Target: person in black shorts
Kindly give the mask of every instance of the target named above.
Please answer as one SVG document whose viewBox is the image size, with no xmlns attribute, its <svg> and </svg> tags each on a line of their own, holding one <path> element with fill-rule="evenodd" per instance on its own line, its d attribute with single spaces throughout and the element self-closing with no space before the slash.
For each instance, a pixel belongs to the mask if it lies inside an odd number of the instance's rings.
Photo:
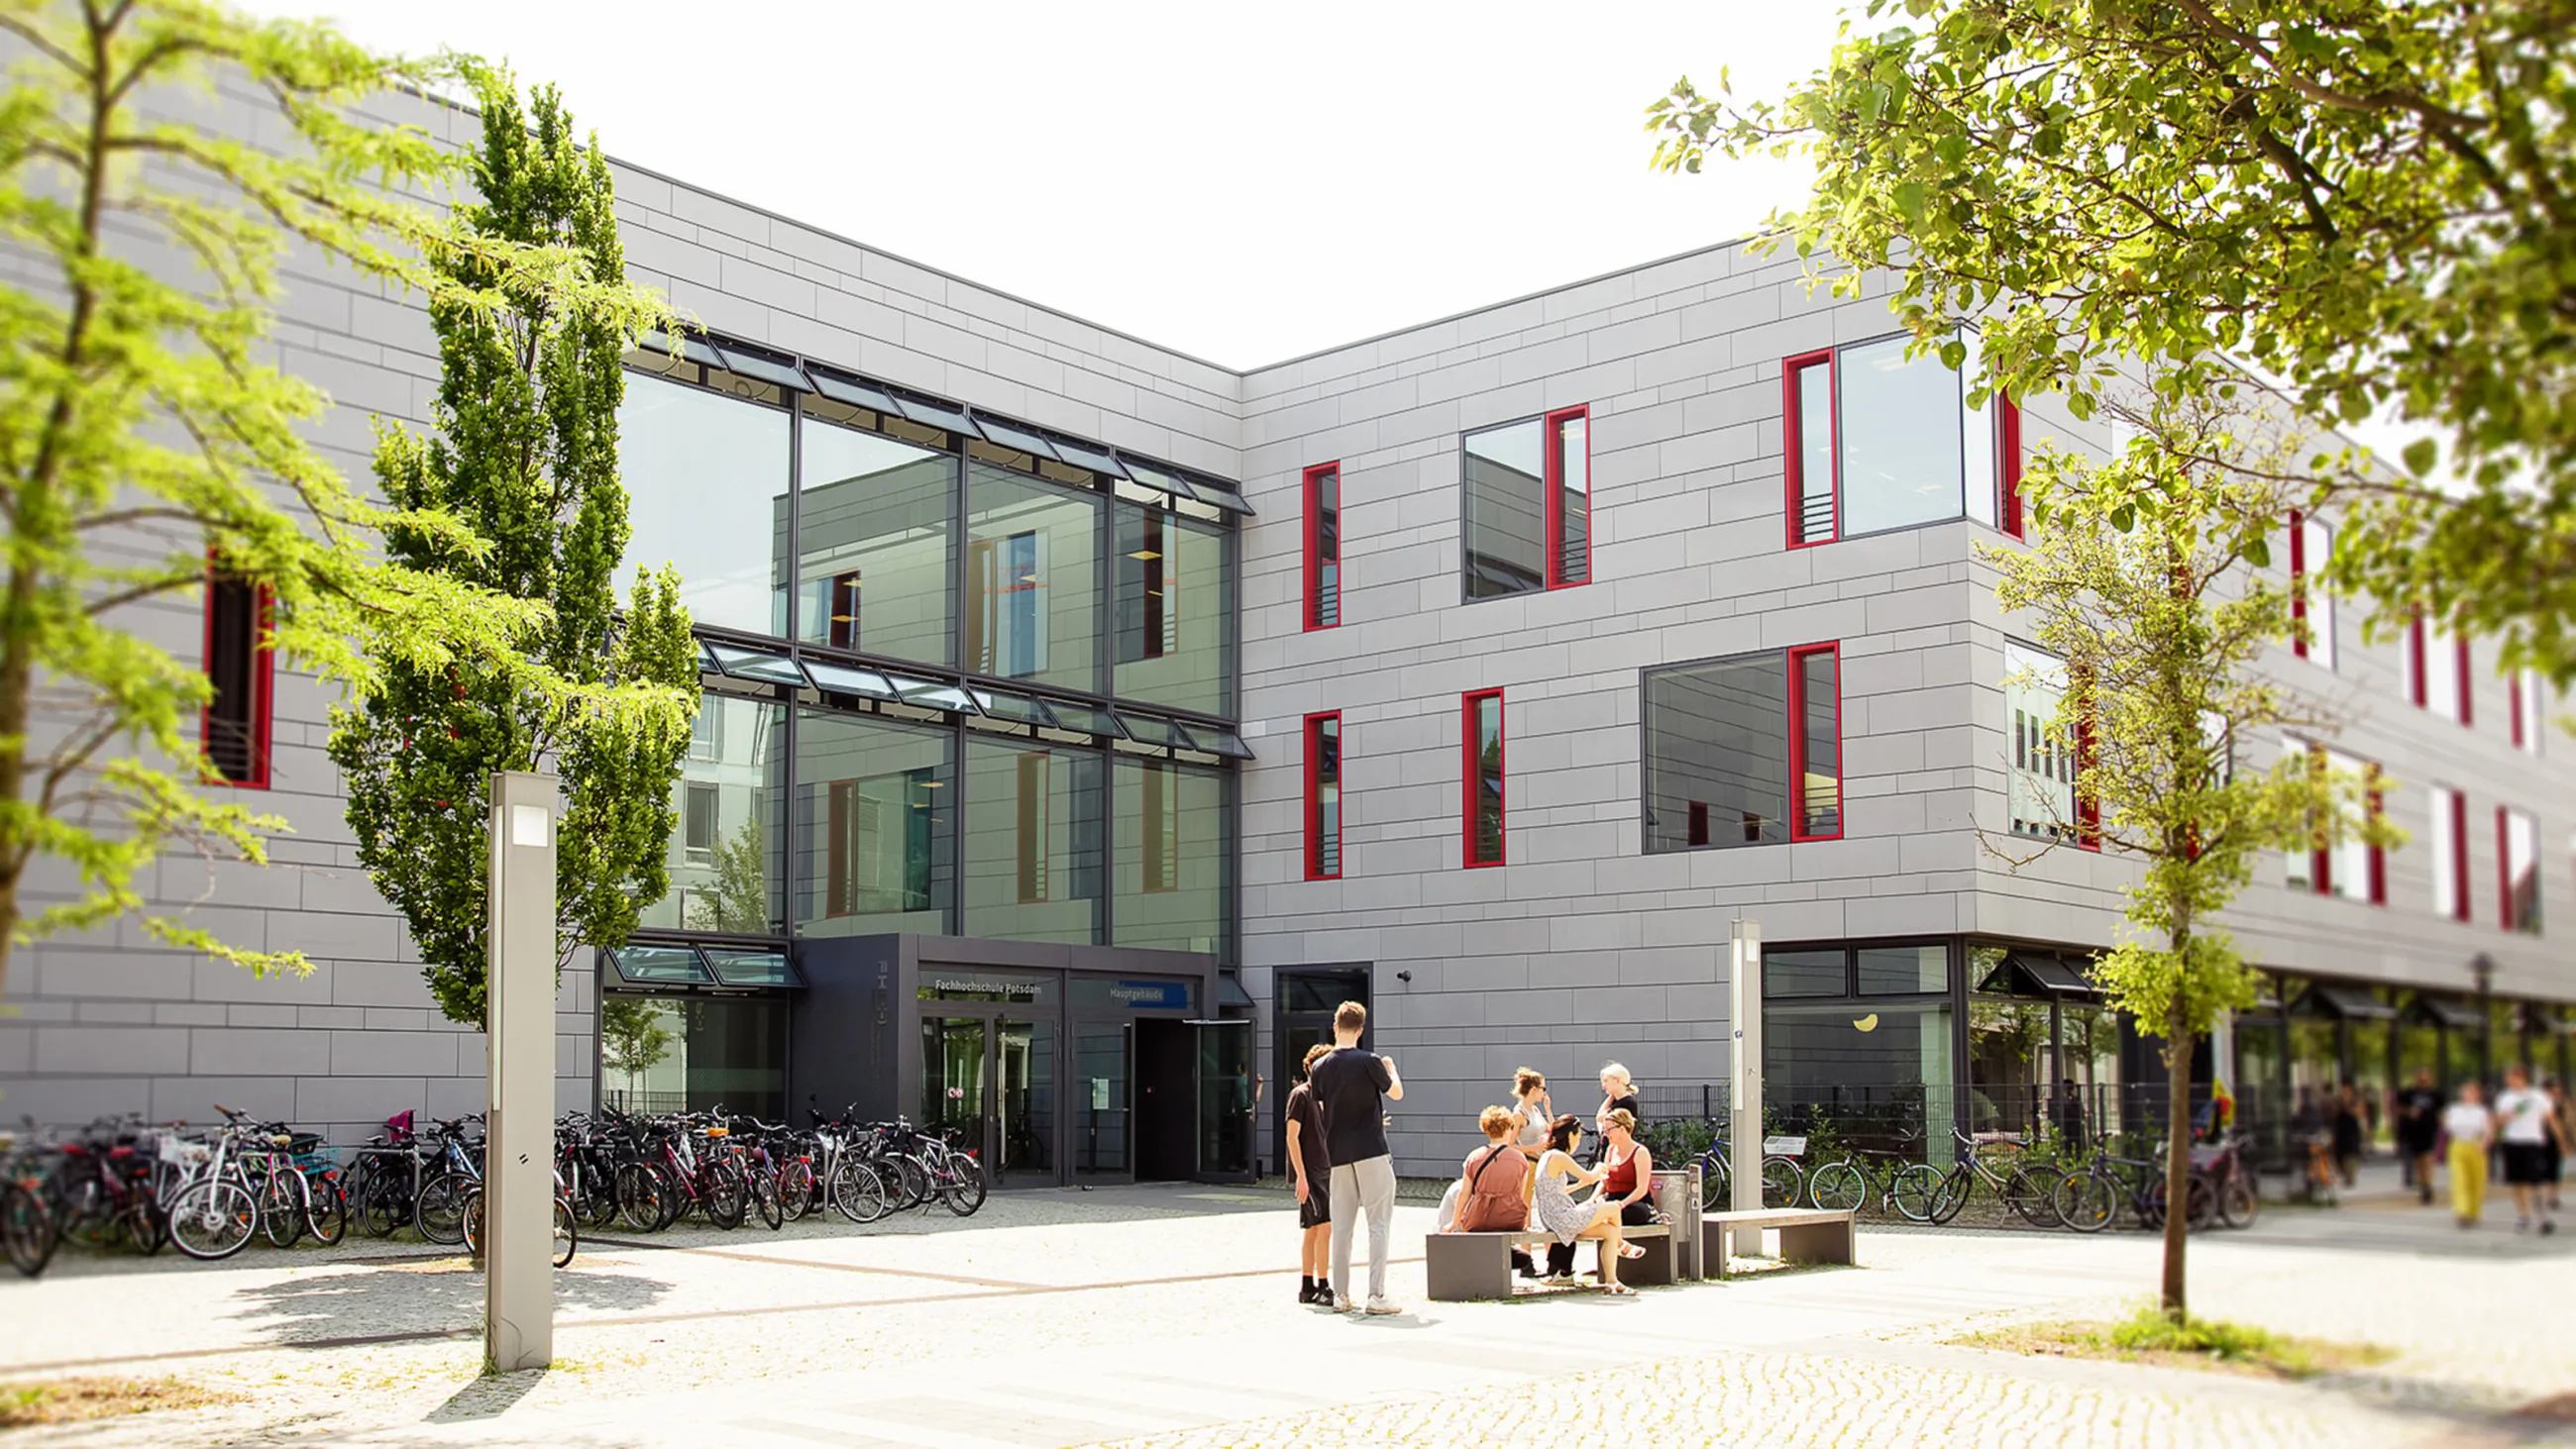
<svg viewBox="0 0 2576 1449">
<path fill-rule="evenodd" d="M 1287 1143 L 1285 1157 L 1299 1206 L 1301 1281 L 1299 1304 L 1331 1303 L 1327 1266 L 1330 1252 L 1329 1165 L 1322 1116 L 1309 1077 L 1315 1063 L 1334 1049 L 1330 1044 L 1320 1042 L 1311 1047 L 1298 1070 L 1298 1080 L 1285 1103 Z"/>
<path fill-rule="evenodd" d="M 2553 1148 L 2563 1149 L 2557 1116 L 2546 1094 L 2532 1087 L 2528 1070 L 2517 1063 L 2506 1069 L 2504 1091 L 2498 1094 L 2493 1108 L 2504 1161 L 2505 1177 L 2515 1202 L 2517 1231 L 2529 1232 L 2535 1224 L 2543 1235 L 2554 1232 L 2544 1191 L 2548 1181 L 2549 1155 Z"/>
</svg>

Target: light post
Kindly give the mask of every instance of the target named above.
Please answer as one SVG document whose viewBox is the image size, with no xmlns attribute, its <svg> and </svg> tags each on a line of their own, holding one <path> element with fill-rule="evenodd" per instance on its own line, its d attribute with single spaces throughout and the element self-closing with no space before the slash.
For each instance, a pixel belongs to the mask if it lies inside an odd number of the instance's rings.
<svg viewBox="0 0 2576 1449">
<path fill-rule="evenodd" d="M 2482 1090 L 2491 1090 L 2493 1076 L 2492 1003 L 2492 983 L 2498 967 L 2491 954 L 2479 952 L 2471 960 L 2469 968 L 2476 984 L 2480 1024 L 2480 1085 Z"/>
</svg>

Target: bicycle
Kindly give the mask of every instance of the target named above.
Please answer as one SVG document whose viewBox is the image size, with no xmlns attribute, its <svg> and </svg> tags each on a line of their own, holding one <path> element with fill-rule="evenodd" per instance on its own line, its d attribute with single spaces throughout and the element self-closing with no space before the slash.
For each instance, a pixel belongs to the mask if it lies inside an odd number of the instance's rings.
<svg viewBox="0 0 2576 1449">
<path fill-rule="evenodd" d="M 1766 1153 L 1761 1160 L 1764 1208 L 1796 1207 L 1805 1195 L 1806 1183 L 1804 1172 L 1795 1159 L 1784 1154 Z M 1719 1205 L 1719 1211 L 1732 1207 L 1730 1144 L 1720 1139 L 1698 1158 L 1708 1202 Z"/>
<path fill-rule="evenodd" d="M 2108 1150 L 2114 1134 L 2100 1133 L 2097 1150 L 2081 1168 L 2066 1172 L 2052 1191 L 2052 1206 L 2065 1226 L 2079 1233 L 2098 1233 L 2113 1224 L 2124 1202 L 2143 1230 L 2153 1230 L 2163 1223 L 2165 1196 L 2161 1164 L 2151 1160 L 2118 1156 Z"/>
<path fill-rule="evenodd" d="M 1915 1151 L 1904 1149 L 1875 1149 L 1851 1148 L 1842 1159 L 1820 1165 L 1807 1177 L 1808 1198 L 1815 1208 L 1859 1211 L 1875 1192 L 1881 1214 L 1899 1214 L 1893 1189 L 1896 1176 L 1918 1161 Z"/>
<path fill-rule="evenodd" d="M 577 1220 L 567 1186 L 558 1174 L 552 1199 L 552 1240 L 551 1265 L 558 1270 L 567 1267 L 575 1255 L 579 1240 Z M 485 1186 L 478 1181 L 468 1192 L 460 1214 L 460 1231 L 470 1255 L 478 1259 L 482 1257 Z"/>
<path fill-rule="evenodd" d="M 174 1193 L 167 1210 L 172 1242 L 186 1256 L 206 1261 L 227 1259 L 241 1251 L 260 1227 L 260 1206 L 236 1159 L 248 1133 L 237 1127 L 214 1133 L 208 1152 L 188 1179 Z"/>
<path fill-rule="evenodd" d="M 49 1208 L 44 1201 L 32 1156 L 18 1151 L 14 1135 L 0 1133 L 0 1250 L 21 1275 L 32 1279 L 42 1273 L 59 1245 L 60 1237 Z"/>
<path fill-rule="evenodd" d="M 1998 1134 L 1973 1136 L 1952 1130 L 1959 1154 L 1947 1172 L 1922 1162 L 1897 1173 L 1891 1184 L 1891 1198 L 1900 1213 L 1913 1220 L 1942 1226 L 1955 1219 L 1981 1183 L 2009 1209 L 2035 1227 L 2051 1228 L 2063 1225 L 2052 1203 L 2054 1178 L 2044 1182 L 2025 1165 L 2016 1161 L 2007 1172 L 1987 1164 L 1980 1149 L 1987 1146 L 2022 1146 L 2020 1137 Z"/>
</svg>

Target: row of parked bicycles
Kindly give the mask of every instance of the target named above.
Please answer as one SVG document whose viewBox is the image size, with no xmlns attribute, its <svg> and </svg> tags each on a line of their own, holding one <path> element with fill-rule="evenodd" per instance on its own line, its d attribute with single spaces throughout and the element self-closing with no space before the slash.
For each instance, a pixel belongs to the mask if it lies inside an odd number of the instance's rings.
<svg viewBox="0 0 2576 1449">
<path fill-rule="evenodd" d="M 1763 1201 L 1769 1207 L 1807 1206 L 1855 1211 L 1874 1206 L 1882 1214 L 1932 1226 L 1952 1223 L 1980 1192 L 1997 1202 L 2005 1213 L 2034 1227 L 2092 1233 L 2111 1228 L 2125 1216 L 2141 1230 L 2158 1230 L 2167 1219 L 2169 1196 L 2162 1143 L 2132 1157 L 2119 1153 L 2119 1136 L 2105 1132 L 2082 1151 L 2007 1134 L 1954 1133 L 1949 1163 L 1927 1162 L 1919 1145 L 1847 1150 L 1840 1156 L 1806 1167 L 1796 1156 L 1773 1152 L 1762 1157 Z M 2192 1147 L 2183 1214 L 2190 1229 L 2251 1226 L 2259 1210 L 2259 1195 L 2242 1136 L 2231 1134 L 2218 1143 Z M 1718 1142 L 1698 1159 L 1709 1201 L 1730 1201 L 1729 1144 Z"/>
<path fill-rule="evenodd" d="M 202 1130 L 127 1117 L 60 1134 L 0 1134 L 0 1248 L 20 1274 L 39 1275 L 64 1241 L 154 1255 L 165 1245 L 198 1260 L 228 1259 L 257 1240 L 288 1249 L 307 1237 L 336 1246 L 352 1229 L 379 1239 L 407 1231 L 430 1243 L 481 1251 L 485 1192 L 483 1118 L 434 1119 L 424 1128 L 406 1111 L 344 1159 L 319 1136 L 220 1107 L 226 1125 Z M 571 1262 L 585 1229 L 655 1233 L 692 1219 L 728 1231 L 754 1221 L 773 1230 L 814 1213 L 835 1212 L 855 1224 L 918 1208 L 971 1216 L 986 1200 L 986 1180 L 975 1154 L 904 1121 L 869 1122 L 812 1111 L 804 1129 L 719 1110 L 654 1116 L 571 1113 L 555 1122 L 553 1259 L 558 1268 Z"/>
</svg>

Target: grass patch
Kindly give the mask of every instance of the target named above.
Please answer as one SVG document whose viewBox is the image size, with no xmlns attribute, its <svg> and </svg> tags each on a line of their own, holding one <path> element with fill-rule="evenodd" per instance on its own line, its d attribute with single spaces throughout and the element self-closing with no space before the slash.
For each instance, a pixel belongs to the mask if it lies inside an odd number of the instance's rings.
<svg viewBox="0 0 2576 1449">
<path fill-rule="evenodd" d="M 2372 1366 L 2394 1358 L 2393 1351 L 2379 1346 L 2295 1337 L 2256 1327 L 2204 1319 L 2173 1320 L 2150 1306 L 2121 1322 L 2042 1322 L 1983 1332 L 1953 1341 L 1963 1345 L 2025 1354 L 2105 1359 L 2170 1367 L 2204 1368 L 2294 1381 Z"/>
<path fill-rule="evenodd" d="M 106 1378 L 76 1378 L 38 1383 L 0 1384 L 0 1430 L 116 1417 L 159 1410 L 195 1408 L 240 1402 L 242 1396 L 187 1383 L 177 1379 L 129 1380 Z"/>
</svg>

